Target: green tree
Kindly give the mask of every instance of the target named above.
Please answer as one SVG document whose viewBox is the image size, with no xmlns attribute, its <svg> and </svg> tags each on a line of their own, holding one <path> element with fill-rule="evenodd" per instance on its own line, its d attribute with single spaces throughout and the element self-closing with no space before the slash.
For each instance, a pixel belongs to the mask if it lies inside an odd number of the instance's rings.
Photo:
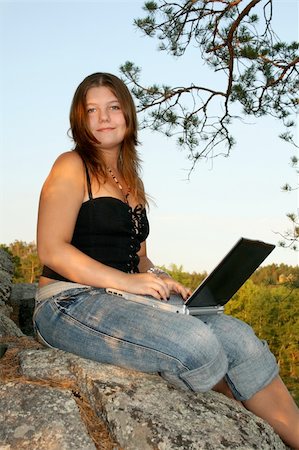
<svg viewBox="0 0 299 450">
<path fill-rule="evenodd" d="M 257 269 L 251 277 L 251 279 L 255 284 L 272 285 L 277 285 L 291 287 L 299 287 L 299 267 L 294 267 L 283 264 L 278 265 L 276 264 L 272 264 L 270 265 L 261 267 Z"/>
<path fill-rule="evenodd" d="M 15 265 L 14 272 L 13 283 L 32 283 L 37 282 L 41 272 L 41 265 L 38 258 L 36 245 L 34 242 L 28 243 L 23 241 L 15 240 L 14 242 L 9 244 L 8 246 L 1 244 L 0 247 L 6 250 L 13 257 L 14 267 Z"/>
<path fill-rule="evenodd" d="M 167 272 L 176 280 L 193 290 L 197 287 L 202 280 L 207 276 L 207 272 L 201 273 L 197 273 L 195 272 L 189 273 L 185 271 L 184 270 L 182 265 L 178 266 L 175 264 L 171 264 L 169 268 L 165 268 L 164 266 L 160 267 Z"/>
<path fill-rule="evenodd" d="M 230 131 L 233 121 L 249 116 L 258 117 L 269 115 L 278 119 L 285 125 L 285 132 L 280 135 L 282 139 L 295 145 L 293 131 L 299 104 L 299 69 L 298 42 L 285 43 L 280 40 L 273 30 L 271 24 L 274 6 L 273 0 L 180 0 L 176 2 L 162 0 L 158 1 L 147 1 L 144 5 L 145 17 L 136 19 L 135 24 L 147 37 L 158 38 L 160 50 L 176 57 L 182 56 L 189 46 L 201 62 L 219 76 L 214 87 L 210 79 L 207 84 L 198 83 L 195 69 L 194 82 L 186 86 L 173 87 L 156 83 L 146 86 L 141 81 L 141 69 L 135 63 L 127 61 L 120 69 L 137 101 L 137 107 L 141 117 L 141 126 L 164 133 L 168 136 L 176 135 L 179 146 L 187 148 L 192 172 L 197 161 L 204 158 L 212 158 L 221 154 L 228 156 L 235 141 Z M 292 222 L 294 226 L 290 235 L 289 231 L 283 234 L 282 245 L 296 246 L 299 234 L 298 214 L 293 214 Z M 296 156 L 292 156 L 292 163 L 296 166 L 298 161 Z"/>
</svg>

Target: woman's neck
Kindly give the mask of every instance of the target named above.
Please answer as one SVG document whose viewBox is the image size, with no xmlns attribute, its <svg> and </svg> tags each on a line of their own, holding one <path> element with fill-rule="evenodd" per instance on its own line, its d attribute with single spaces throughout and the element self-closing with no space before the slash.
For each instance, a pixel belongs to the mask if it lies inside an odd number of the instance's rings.
<svg viewBox="0 0 299 450">
<path fill-rule="evenodd" d="M 119 167 L 118 163 L 119 159 L 120 149 L 116 149 L 115 151 L 113 150 L 106 151 L 104 150 L 100 150 L 101 152 L 102 158 L 107 168 L 109 168 L 113 171 L 118 173 Z"/>
</svg>

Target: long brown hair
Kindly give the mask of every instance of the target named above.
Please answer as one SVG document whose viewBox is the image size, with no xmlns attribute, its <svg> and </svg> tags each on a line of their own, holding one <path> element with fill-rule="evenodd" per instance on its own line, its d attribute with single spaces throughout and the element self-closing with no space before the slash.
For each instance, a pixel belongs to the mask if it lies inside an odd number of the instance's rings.
<svg viewBox="0 0 299 450">
<path fill-rule="evenodd" d="M 95 73 L 86 77 L 79 85 L 75 92 L 71 106 L 70 113 L 70 129 L 72 137 L 75 143 L 74 151 L 78 153 L 86 164 L 91 173 L 97 180 L 100 184 L 100 179 L 107 179 L 107 170 L 105 164 L 97 147 L 99 143 L 90 131 L 88 125 L 86 107 L 86 97 L 87 93 L 90 88 L 104 86 L 110 89 L 117 98 L 123 111 L 127 126 L 118 161 L 118 167 L 127 183 L 130 187 L 132 192 L 144 206 L 147 202 L 142 182 L 139 175 L 140 171 L 140 160 L 136 148 L 138 144 L 137 135 L 137 122 L 136 109 L 131 95 L 127 87 L 124 82 L 114 75 L 107 73 Z"/>
</svg>

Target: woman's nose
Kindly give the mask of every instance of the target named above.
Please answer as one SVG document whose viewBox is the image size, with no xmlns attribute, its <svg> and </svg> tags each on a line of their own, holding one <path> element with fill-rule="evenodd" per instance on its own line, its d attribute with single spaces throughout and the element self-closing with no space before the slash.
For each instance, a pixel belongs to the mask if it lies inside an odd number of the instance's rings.
<svg viewBox="0 0 299 450">
<path fill-rule="evenodd" d="M 104 108 L 104 109 L 99 110 L 99 120 L 102 121 L 108 121 L 110 118 L 108 110 Z"/>
</svg>

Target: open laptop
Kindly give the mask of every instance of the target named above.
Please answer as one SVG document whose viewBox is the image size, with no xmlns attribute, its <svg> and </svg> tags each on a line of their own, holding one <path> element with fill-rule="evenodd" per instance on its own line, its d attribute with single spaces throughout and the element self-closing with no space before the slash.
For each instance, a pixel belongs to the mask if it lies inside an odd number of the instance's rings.
<svg viewBox="0 0 299 450">
<path fill-rule="evenodd" d="M 275 247 L 275 245 L 256 240 L 252 240 L 241 237 L 228 253 L 215 268 L 200 284 L 191 295 L 185 303 L 182 303 L 182 298 L 179 296 L 171 296 L 171 303 L 164 301 L 160 301 L 150 296 L 144 296 L 117 290 L 110 288 L 106 289 L 107 293 L 121 297 L 130 301 L 141 303 L 159 309 L 177 313 L 196 315 L 222 313 L 224 310 L 224 306 L 259 266 Z"/>
</svg>

